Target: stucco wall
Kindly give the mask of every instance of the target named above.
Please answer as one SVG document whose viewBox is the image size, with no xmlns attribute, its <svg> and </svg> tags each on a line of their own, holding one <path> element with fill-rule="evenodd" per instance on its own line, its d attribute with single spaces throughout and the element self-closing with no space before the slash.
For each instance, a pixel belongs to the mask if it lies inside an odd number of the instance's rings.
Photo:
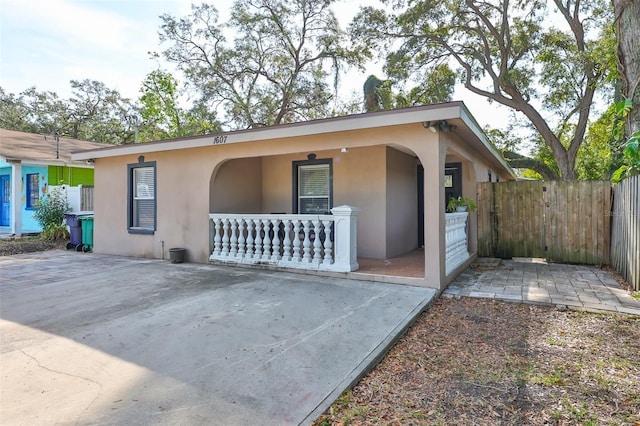
<svg viewBox="0 0 640 426">
<path fill-rule="evenodd" d="M 417 167 L 418 163 L 414 156 L 408 155 L 395 149 L 387 147 L 386 152 L 386 244 L 386 258 L 392 258 L 417 248 L 418 242 L 418 220 Z"/>
<path fill-rule="evenodd" d="M 346 154 L 336 150 L 318 150 L 295 154 L 278 156 L 267 156 L 262 159 L 262 197 L 263 213 L 292 212 L 293 198 L 293 162 L 307 159 L 308 154 L 313 152 L 318 159 L 332 158 L 333 162 L 333 206 L 348 205 L 358 207 L 361 211 L 358 217 L 358 255 L 362 257 L 385 258 L 385 231 L 380 225 L 385 223 L 385 158 L 386 154 L 384 145 L 374 147 L 352 148 Z"/>
<path fill-rule="evenodd" d="M 262 213 L 262 195 L 261 191 L 262 185 L 261 180 L 262 162 L 260 158 L 255 157 L 251 158 L 230 160 L 220 165 L 218 171 L 212 175 L 211 179 L 210 212 L 223 213 Z"/>
<path fill-rule="evenodd" d="M 95 215 L 94 226 L 94 251 L 101 253 L 120 254 L 130 256 L 157 258 L 162 257 L 164 243 L 164 257 L 168 258 L 168 249 L 174 247 L 187 247 L 187 260 L 203 262 L 207 260 L 209 227 L 208 222 L 209 200 L 209 184 L 214 164 L 204 148 L 191 150 L 153 153 L 144 156 L 144 162 L 156 162 L 157 183 L 157 230 L 153 235 L 129 234 L 127 228 L 127 164 L 138 163 L 138 156 L 128 156 L 96 160 L 94 204 Z"/>
<path fill-rule="evenodd" d="M 260 206 L 252 200 L 238 207 L 265 212 L 292 212 L 292 161 L 306 159 L 309 153 L 315 153 L 318 158 L 333 158 L 333 205 L 349 204 L 362 209 L 358 221 L 358 256 L 384 258 L 407 251 L 417 245 L 417 220 L 410 211 L 417 212 L 415 168 L 417 160 L 424 166 L 425 219 L 424 223 L 426 272 L 423 285 L 440 288 L 444 280 L 444 214 L 444 166 L 447 150 L 457 156 L 473 159 L 473 153 L 456 140 L 449 141 L 444 133 L 432 133 L 418 123 L 383 128 L 263 141 L 232 143 L 231 135 L 228 144 L 144 154 L 144 161 L 155 161 L 157 166 L 157 231 L 152 235 L 129 234 L 127 230 L 127 164 L 139 162 L 137 155 L 95 159 L 95 207 L 94 248 L 95 252 L 159 258 L 164 254 L 166 259 L 170 247 L 186 247 L 188 261 L 207 262 L 210 248 L 208 214 L 215 207 L 230 209 L 237 200 L 229 201 L 228 196 L 235 191 L 253 198 L 258 190 L 252 185 L 260 171 Z M 401 224 L 404 217 L 407 228 L 386 230 L 387 225 Z M 395 207 L 398 203 L 413 203 L 404 211 Z M 210 201 L 211 195 L 226 204 L 216 204 L 216 200 Z M 395 147 L 416 155 L 400 153 Z M 238 183 L 238 179 L 247 177 L 247 182 Z M 224 196 L 215 196 L 222 187 Z M 340 152 L 342 147 L 348 147 L 348 153 Z M 470 176 L 477 176 L 477 167 Z M 251 158 L 236 162 L 239 158 Z"/>
</svg>

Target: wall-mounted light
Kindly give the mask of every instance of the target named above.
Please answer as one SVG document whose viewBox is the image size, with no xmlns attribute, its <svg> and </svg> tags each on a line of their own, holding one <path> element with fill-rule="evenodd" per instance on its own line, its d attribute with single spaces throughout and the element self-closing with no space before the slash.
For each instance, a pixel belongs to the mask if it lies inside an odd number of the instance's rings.
<svg viewBox="0 0 640 426">
<path fill-rule="evenodd" d="M 426 121 L 422 123 L 424 128 L 428 129 L 432 132 L 434 133 L 437 132 L 436 122 L 434 122 Z"/>
<path fill-rule="evenodd" d="M 452 125 L 450 125 L 447 121 L 443 120 L 439 120 L 441 121 L 426 121 L 422 123 L 424 127 L 430 130 L 431 132 L 436 133 L 437 131 L 448 132 L 454 129 L 456 127 Z"/>
<path fill-rule="evenodd" d="M 93 164 L 95 163 L 95 159 L 87 159 L 86 162 L 88 164 Z"/>
<path fill-rule="evenodd" d="M 343 153 L 347 153 L 349 151 L 348 148 L 344 147 L 342 148 L 341 148 L 340 152 Z"/>
</svg>

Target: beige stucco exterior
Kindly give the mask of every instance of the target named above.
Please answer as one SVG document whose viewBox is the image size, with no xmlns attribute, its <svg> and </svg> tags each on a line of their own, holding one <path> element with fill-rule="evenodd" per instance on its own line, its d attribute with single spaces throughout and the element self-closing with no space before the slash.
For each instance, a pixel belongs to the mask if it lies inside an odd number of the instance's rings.
<svg viewBox="0 0 640 426">
<path fill-rule="evenodd" d="M 95 191 L 94 252 L 151 258 L 168 257 L 169 247 L 186 247 L 188 261 L 207 263 L 210 253 L 209 213 L 291 213 L 293 204 L 293 162 L 307 159 L 310 153 L 320 159 L 332 159 L 333 175 L 333 206 L 348 205 L 359 208 L 357 249 L 359 257 L 384 259 L 400 255 L 418 247 L 418 165 L 424 166 L 424 205 L 425 277 L 416 284 L 439 288 L 446 284 L 444 264 L 444 166 L 446 162 L 461 162 L 463 166 L 463 194 L 475 198 L 476 182 L 488 180 L 488 169 L 502 180 L 512 179 L 511 171 L 495 158 L 475 140 L 473 146 L 464 136 L 479 132 L 470 128 L 475 122 L 464 116 L 467 112 L 462 104 L 443 104 L 459 112 L 448 119 L 459 131 L 433 133 L 426 129 L 421 119 L 401 119 L 395 116 L 379 115 L 374 128 L 368 125 L 371 115 L 357 117 L 346 126 L 343 119 L 321 121 L 322 128 L 301 125 L 249 132 L 228 133 L 224 144 L 212 144 L 201 138 L 147 144 L 76 154 L 79 158 L 95 160 Z M 127 229 L 128 200 L 127 166 L 138 161 L 156 163 L 157 213 L 157 230 L 151 235 L 130 234 Z M 469 244 L 473 255 L 477 248 L 476 214 L 470 213 Z M 424 112 L 425 119 L 444 111 L 426 108 Z"/>
</svg>

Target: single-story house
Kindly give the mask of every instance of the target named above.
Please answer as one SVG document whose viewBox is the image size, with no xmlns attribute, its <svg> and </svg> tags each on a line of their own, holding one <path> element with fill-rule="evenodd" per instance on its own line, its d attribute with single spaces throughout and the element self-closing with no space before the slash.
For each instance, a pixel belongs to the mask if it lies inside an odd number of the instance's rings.
<svg viewBox="0 0 640 426">
<path fill-rule="evenodd" d="M 42 231 L 41 227 L 33 217 L 33 212 L 38 202 L 51 186 L 64 185 L 75 187 L 82 185 L 92 186 L 94 183 L 93 164 L 82 160 L 71 160 L 71 152 L 74 151 L 103 148 L 105 144 L 54 136 L 28 133 L 4 129 L 0 129 L 0 233 L 19 235 L 25 233 L 36 233 Z"/>
<path fill-rule="evenodd" d="M 476 199 L 476 182 L 515 179 L 515 174 L 491 144 L 462 101 L 334 118 L 283 125 L 92 150 L 72 154 L 74 161 L 95 161 L 94 252 L 152 258 L 167 258 L 171 248 L 185 248 L 188 261 L 259 265 L 263 267 L 313 270 L 317 273 L 339 274 L 358 270 L 358 259 L 389 259 L 424 247 L 424 276 L 400 282 L 443 289 L 475 256 L 477 248 L 477 220 L 475 212 L 445 213 L 447 198 L 461 195 Z"/>
</svg>

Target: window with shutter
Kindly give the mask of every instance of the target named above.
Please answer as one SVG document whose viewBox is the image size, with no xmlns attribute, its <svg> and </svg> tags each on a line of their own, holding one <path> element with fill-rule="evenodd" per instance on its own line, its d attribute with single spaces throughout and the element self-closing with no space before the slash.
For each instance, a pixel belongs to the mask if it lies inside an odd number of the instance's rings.
<svg viewBox="0 0 640 426">
<path fill-rule="evenodd" d="M 147 163 L 141 162 L 141 163 L 129 165 L 129 218 L 128 222 L 129 226 L 129 232 L 134 233 L 153 233 L 156 228 L 156 169 L 155 162 Z"/>
<path fill-rule="evenodd" d="M 313 160 L 308 161 L 294 162 L 294 182 L 296 194 L 294 196 L 294 213 L 305 214 L 328 214 L 332 206 L 332 169 L 331 159 Z"/>
</svg>

